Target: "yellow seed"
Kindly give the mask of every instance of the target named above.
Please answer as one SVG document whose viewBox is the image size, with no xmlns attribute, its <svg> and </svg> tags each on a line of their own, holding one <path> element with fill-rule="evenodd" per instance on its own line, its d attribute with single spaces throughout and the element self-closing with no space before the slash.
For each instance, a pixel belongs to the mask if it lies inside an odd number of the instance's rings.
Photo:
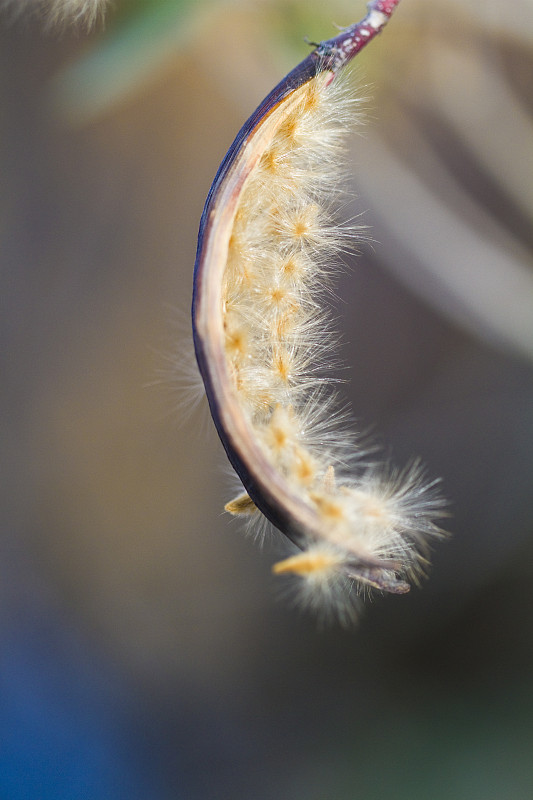
<svg viewBox="0 0 533 800">
<path fill-rule="evenodd" d="M 274 370 L 284 383 L 289 381 L 291 373 L 291 360 L 289 355 L 286 350 L 280 348 L 280 349 L 275 352 L 273 358 L 273 366 Z"/>
<path fill-rule="evenodd" d="M 345 515 L 343 505 L 326 497 L 322 494 L 316 493 L 311 494 L 311 498 L 317 506 L 321 514 L 331 520 L 339 521 L 343 519 Z"/>
<path fill-rule="evenodd" d="M 273 303 L 277 305 L 281 304 L 285 300 L 287 296 L 287 291 L 280 287 L 276 287 L 270 290 L 270 297 Z"/>
<path fill-rule="evenodd" d="M 248 337 L 242 328 L 226 330 L 226 336 L 225 345 L 228 353 L 233 356 L 242 357 L 247 353 L 248 347 Z"/>
<path fill-rule="evenodd" d="M 301 448 L 297 448 L 295 452 L 294 470 L 294 474 L 299 483 L 306 484 L 310 484 L 314 479 L 316 475 L 316 464 L 314 460 L 307 451 Z"/>
<path fill-rule="evenodd" d="M 280 341 L 284 340 L 294 326 L 297 321 L 296 313 L 300 307 L 296 305 L 295 307 L 288 310 L 283 314 L 275 317 L 271 324 L 271 331 L 273 338 Z"/>
<path fill-rule="evenodd" d="M 381 521 L 389 519 L 389 513 L 385 502 L 378 497 L 366 493 L 361 491 L 354 491 L 353 494 L 357 499 L 359 509 L 364 516 L 372 520 Z"/>
<path fill-rule="evenodd" d="M 279 135 L 287 139 L 291 140 L 295 139 L 297 134 L 300 127 L 300 118 L 299 113 L 291 113 L 286 119 L 279 131 Z"/>
<path fill-rule="evenodd" d="M 252 500 L 247 493 L 243 493 L 227 503 L 224 507 L 224 510 L 234 515 L 249 515 L 256 512 L 257 508 Z"/>
<path fill-rule="evenodd" d="M 281 275 L 287 279 L 295 281 L 302 277 L 304 271 L 303 266 L 294 255 L 286 260 L 281 266 L 280 271 Z"/>
<path fill-rule="evenodd" d="M 295 220 L 293 232 L 295 236 L 300 238 L 308 234 L 309 230 L 309 225 L 305 219 L 302 218 Z"/>
<path fill-rule="evenodd" d="M 232 255 L 236 252 L 240 252 L 242 248 L 242 238 L 234 229 L 229 239 L 228 248 L 230 255 Z"/>
<path fill-rule="evenodd" d="M 322 100 L 321 92 L 321 88 L 310 82 L 305 96 L 304 96 L 302 105 L 304 113 L 311 113 L 317 110 L 321 104 Z"/>
<path fill-rule="evenodd" d="M 328 571 L 337 566 L 339 559 L 335 555 L 324 552 L 304 552 L 295 556 L 286 559 L 273 565 L 272 570 L 274 574 L 282 574 L 291 573 L 299 575 L 309 575 L 313 573 Z"/>
<path fill-rule="evenodd" d="M 265 428 L 265 440 L 269 447 L 278 454 L 283 451 L 292 446 L 297 435 L 297 431 L 295 427 L 295 423 L 291 408 L 277 404 Z"/>
<path fill-rule="evenodd" d="M 286 166 L 284 162 L 283 157 L 280 151 L 272 148 L 266 151 L 263 156 L 260 163 L 260 168 L 269 173 L 276 175 L 282 172 Z"/>
<path fill-rule="evenodd" d="M 335 471 L 333 465 L 329 465 L 324 476 L 324 488 L 327 493 L 330 494 L 334 493 L 336 488 Z"/>
<path fill-rule="evenodd" d="M 363 505 L 363 511 L 366 516 L 372 517 L 378 519 L 383 519 L 386 515 L 385 509 L 379 503 L 369 501 Z"/>
</svg>

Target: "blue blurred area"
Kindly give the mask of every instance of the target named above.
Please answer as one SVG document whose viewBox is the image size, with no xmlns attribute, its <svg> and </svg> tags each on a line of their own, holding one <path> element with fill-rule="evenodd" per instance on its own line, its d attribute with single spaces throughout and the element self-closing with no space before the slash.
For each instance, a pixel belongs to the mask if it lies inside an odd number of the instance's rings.
<svg viewBox="0 0 533 800">
<path fill-rule="evenodd" d="M 118 682 L 113 683 L 97 661 L 78 640 L 79 636 L 73 631 L 62 631 L 56 624 L 38 615 L 21 628 L 4 637 L 1 659 L 1 685 L 2 697 L 0 765 L 0 796 L 16 799 L 21 798 L 62 799 L 100 797 L 119 798 L 145 796 L 132 770 L 132 762 L 124 752 L 124 719 L 123 706 L 118 699 L 119 689 Z"/>
<path fill-rule="evenodd" d="M 0 796 L 11 800 L 36 799 L 71 800 L 75 798 L 141 798 L 149 795 L 141 762 L 136 756 L 142 749 L 138 731 L 131 727 L 131 693 L 114 667 L 82 631 L 75 619 L 68 619 L 65 608 L 33 593 L 30 600 L 12 608 L 2 627 L 2 643 L 0 657 Z"/>
</svg>

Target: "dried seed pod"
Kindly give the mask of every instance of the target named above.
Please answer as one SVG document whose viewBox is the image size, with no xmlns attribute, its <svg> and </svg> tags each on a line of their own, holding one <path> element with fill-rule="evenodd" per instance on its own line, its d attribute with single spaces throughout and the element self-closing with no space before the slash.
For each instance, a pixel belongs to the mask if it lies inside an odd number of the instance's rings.
<svg viewBox="0 0 533 800">
<path fill-rule="evenodd" d="M 410 589 L 405 580 L 420 573 L 428 537 L 440 534 L 432 519 L 440 514 L 441 502 L 416 466 L 401 473 L 365 467 L 353 436 L 342 429 L 342 415 L 335 411 L 335 395 L 322 369 L 331 362 L 332 335 L 327 315 L 319 306 L 319 296 L 329 285 L 332 258 L 350 245 L 355 230 L 336 223 L 332 210 L 343 152 L 343 140 L 353 118 L 353 101 L 338 74 L 353 56 L 383 28 L 399 0 L 373 0 L 366 17 L 331 40 L 322 43 L 271 92 L 240 130 L 213 182 L 201 220 L 194 279 L 193 328 L 196 355 L 215 425 L 230 461 L 246 491 L 225 507 L 231 513 L 267 517 L 301 552 L 273 567 L 276 574 L 293 574 L 301 583 L 312 606 L 329 605 L 343 619 L 352 614 L 357 588 L 371 587 L 398 594 Z"/>
</svg>

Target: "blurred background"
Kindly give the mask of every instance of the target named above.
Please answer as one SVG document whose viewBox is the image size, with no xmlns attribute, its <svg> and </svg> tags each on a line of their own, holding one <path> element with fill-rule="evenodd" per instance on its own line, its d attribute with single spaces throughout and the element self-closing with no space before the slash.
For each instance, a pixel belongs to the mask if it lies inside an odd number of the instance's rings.
<svg viewBox="0 0 533 800">
<path fill-rule="evenodd" d="M 190 397 L 173 364 L 190 350 L 187 319 L 198 222 L 212 178 L 237 129 L 267 91 L 309 50 L 302 37 L 319 42 L 364 15 L 364 4 L 346 0 L 117 0 L 96 31 L 45 32 L 38 19 L 0 20 L 0 268 L 1 282 L 0 799 L 209 800 L 404 800 L 532 800 L 533 782 L 533 4 L 530 0 L 404 0 L 384 34 L 359 56 L 353 88 L 368 97 L 366 121 L 350 142 L 351 213 L 363 213 L 373 238 L 341 279 L 339 308 L 350 381 L 346 389 L 362 429 L 371 430 L 395 464 L 419 455 L 450 500 L 449 540 L 435 548 L 430 580 L 404 597 L 374 598 L 355 630 L 325 629 L 284 603 L 269 570 L 276 553 L 258 550 L 221 511 L 232 490 L 223 455 L 203 408 L 189 416 Z"/>
</svg>

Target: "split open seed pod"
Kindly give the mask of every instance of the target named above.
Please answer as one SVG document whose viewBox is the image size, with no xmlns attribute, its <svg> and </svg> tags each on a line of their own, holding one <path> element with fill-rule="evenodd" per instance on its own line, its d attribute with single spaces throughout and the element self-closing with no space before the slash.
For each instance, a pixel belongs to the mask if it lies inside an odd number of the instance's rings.
<svg viewBox="0 0 533 800">
<path fill-rule="evenodd" d="M 343 159 L 343 140 L 352 122 L 354 102 L 349 84 L 338 77 L 348 61 L 382 29 L 399 1 L 369 2 L 367 17 L 318 47 L 273 89 L 241 129 L 221 165 L 210 190 L 201 221 L 194 278 L 193 327 L 196 356 L 215 424 L 229 460 L 243 484 L 244 492 L 227 504 L 226 510 L 235 515 L 265 517 L 295 545 L 296 554 L 274 566 L 274 573 L 297 576 L 311 605 L 329 604 L 343 617 L 360 587 L 372 587 L 392 593 L 405 593 L 425 562 L 427 538 L 440 533 L 433 520 L 442 506 L 432 484 L 424 483 L 419 466 L 399 472 L 366 466 L 352 434 L 343 429 L 331 380 L 324 374 L 332 359 L 333 340 L 330 320 L 319 299 L 329 289 L 336 256 L 351 245 L 355 230 L 336 221 L 334 207 Z"/>
</svg>

